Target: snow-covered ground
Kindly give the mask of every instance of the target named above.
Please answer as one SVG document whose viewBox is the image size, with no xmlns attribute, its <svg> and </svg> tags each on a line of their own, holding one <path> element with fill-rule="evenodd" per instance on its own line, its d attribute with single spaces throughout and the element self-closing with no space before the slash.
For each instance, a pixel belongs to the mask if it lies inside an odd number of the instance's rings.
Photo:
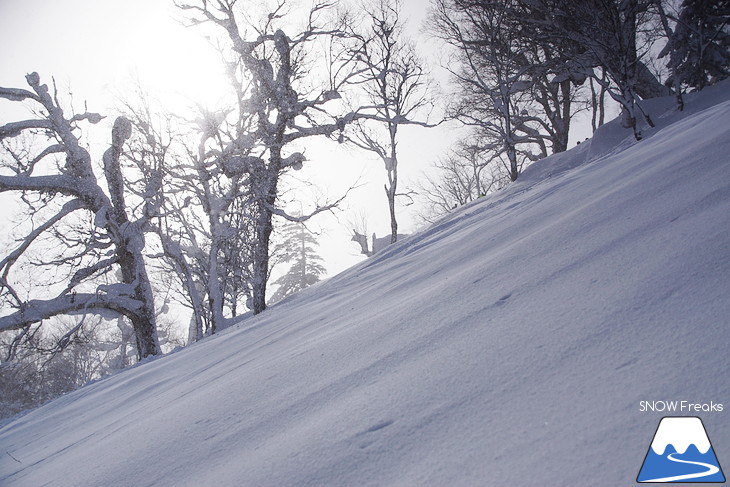
<svg viewBox="0 0 730 487">
<path fill-rule="evenodd" d="M 633 484 L 660 418 L 668 413 L 640 411 L 640 401 L 685 400 L 694 403 L 723 403 L 726 411 L 682 413 L 701 416 L 721 465 L 730 465 L 730 100 L 730 85 L 723 83 L 690 100 L 685 114 L 662 113 L 661 102 L 651 104 L 658 127 L 637 143 L 614 122 L 603 127 L 590 142 L 535 164 L 511 187 L 458 210 L 431 227 L 347 271 L 194 346 L 92 384 L 14 420 L 0 429 L 0 484 L 4 486 L 81 486 L 480 485 L 612 486 Z"/>
</svg>

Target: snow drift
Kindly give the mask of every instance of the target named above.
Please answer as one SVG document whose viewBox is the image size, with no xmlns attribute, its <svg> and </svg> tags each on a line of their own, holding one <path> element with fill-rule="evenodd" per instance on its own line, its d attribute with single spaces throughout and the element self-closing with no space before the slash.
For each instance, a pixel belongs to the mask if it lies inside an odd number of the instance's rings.
<svg viewBox="0 0 730 487">
<path fill-rule="evenodd" d="M 730 161 L 730 85 L 722 84 L 688 101 L 686 113 L 663 112 L 658 101 L 651 108 L 658 126 L 639 143 L 614 123 L 604 126 L 589 143 L 537 163 L 509 188 L 458 210 L 426 230 L 220 334 L 188 348 L 87 386 L 14 420 L 0 429 L 0 483 L 4 486 L 114 485 L 147 486 L 258 485 L 632 485 L 662 413 L 639 411 L 642 399 L 730 403 Z M 730 424 L 721 412 L 701 415 L 721 464 L 730 464 Z"/>
</svg>

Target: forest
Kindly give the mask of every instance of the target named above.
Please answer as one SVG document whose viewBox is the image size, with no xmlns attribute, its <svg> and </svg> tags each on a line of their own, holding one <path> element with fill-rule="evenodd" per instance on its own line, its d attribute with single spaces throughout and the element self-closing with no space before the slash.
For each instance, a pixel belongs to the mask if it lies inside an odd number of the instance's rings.
<svg viewBox="0 0 730 487">
<path fill-rule="evenodd" d="M 654 123 L 643 102 L 652 98 L 673 96 L 676 111 L 684 109 L 684 96 L 718 83 L 730 75 L 730 0 L 589 0 L 577 3 L 554 0 L 431 0 L 421 31 L 446 54 L 437 66 L 407 33 L 402 0 L 318 1 L 312 3 L 280 0 L 259 12 L 242 0 L 175 0 L 192 36 L 205 34 L 217 40 L 230 89 L 225 111 L 199 106 L 197 112 L 177 113 L 142 95 L 130 97 L 112 115 L 79 109 L 58 89 L 51 73 L 27 73 L 25 86 L 0 87 L 0 192 L 12 195 L 23 212 L 4 224 L 13 244 L 0 249 L 0 418 L 8 417 L 123 368 L 206 338 L 322 279 L 327 272 L 307 223 L 321 213 L 337 211 L 348 193 L 315 203 L 310 211 L 291 211 L 290 188 L 307 182 L 291 177 L 308 164 L 307 147 L 320 140 L 366 152 L 382 162 L 384 196 L 389 212 L 390 244 L 399 239 L 398 213 L 404 204 L 417 204 L 424 222 L 433 222 L 455 208 L 502 189 L 519 178 L 522 170 L 550 155 L 568 150 L 577 117 L 582 114 L 593 132 L 606 122 L 612 108 L 619 110 L 623 125 L 638 142 Z M 467 135 L 446 153 L 433 155 L 432 170 L 413 186 L 399 181 L 399 161 L 408 147 L 398 143 L 404 127 L 433 128 L 445 123 L 457 123 Z M 166 315 L 171 307 L 183 308 L 190 318 L 184 332 Z M 103 156 L 95 158 L 86 143 L 90 134 L 104 142 Z M 6 117 L 6 107 L 23 105 L 30 118 Z M 368 238 L 364 228 L 353 228 L 354 240 Z M 365 242 L 362 253 L 369 255 L 375 250 Z M 271 280 L 273 268 L 287 269 Z M 449 81 L 439 86 L 438 72 Z"/>
</svg>

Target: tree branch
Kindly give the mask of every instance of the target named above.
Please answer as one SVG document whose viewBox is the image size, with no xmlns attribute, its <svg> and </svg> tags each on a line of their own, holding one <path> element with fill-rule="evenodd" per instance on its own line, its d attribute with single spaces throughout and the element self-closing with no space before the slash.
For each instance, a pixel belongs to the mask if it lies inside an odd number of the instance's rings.
<svg viewBox="0 0 730 487">
<path fill-rule="evenodd" d="M 120 293 L 80 293 L 76 294 L 70 293 L 46 300 L 30 300 L 20 309 L 12 314 L 0 317 L 0 331 L 21 329 L 29 325 L 58 315 L 93 312 L 104 316 L 105 311 L 127 316 L 132 315 L 143 305 L 140 301 Z"/>
</svg>

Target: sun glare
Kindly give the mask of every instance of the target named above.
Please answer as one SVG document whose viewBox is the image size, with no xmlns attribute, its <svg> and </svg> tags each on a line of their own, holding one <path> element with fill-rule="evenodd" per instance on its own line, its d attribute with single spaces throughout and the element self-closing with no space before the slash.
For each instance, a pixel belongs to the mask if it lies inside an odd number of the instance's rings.
<svg viewBox="0 0 730 487">
<path fill-rule="evenodd" d="M 72 91 L 74 103 L 79 105 L 88 100 L 90 110 L 108 112 L 118 108 L 119 99 L 129 101 L 139 89 L 157 99 L 171 111 L 183 110 L 194 104 L 215 107 L 228 87 L 219 53 L 205 36 L 205 29 L 183 26 L 184 14 L 169 1 L 130 0 L 123 2 L 101 2 L 93 0 L 68 0 L 61 2 L 44 0 L 0 4 L 0 40 L 5 49 L 0 61 L 0 86 L 25 87 L 23 75 L 37 70 L 44 82 L 50 84 L 54 78 L 60 89 Z"/>
<path fill-rule="evenodd" d="M 205 33 L 204 28 L 186 27 L 179 22 L 183 17 L 173 8 L 160 8 L 149 12 L 155 15 L 140 16 L 137 33 L 129 38 L 129 42 L 123 46 L 125 53 L 126 80 L 122 83 L 139 84 L 142 89 L 159 100 L 170 109 L 183 108 L 196 104 L 208 107 L 217 107 L 229 88 L 220 54 Z"/>
</svg>

